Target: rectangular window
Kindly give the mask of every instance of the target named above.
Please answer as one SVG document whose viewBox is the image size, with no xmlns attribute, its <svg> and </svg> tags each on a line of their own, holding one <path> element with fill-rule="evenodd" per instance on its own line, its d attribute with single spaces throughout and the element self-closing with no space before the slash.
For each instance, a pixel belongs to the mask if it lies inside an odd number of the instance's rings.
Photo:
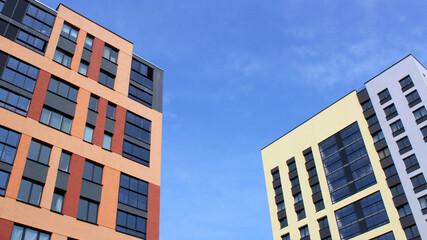
<svg viewBox="0 0 427 240">
<path fill-rule="evenodd" d="M 411 225 L 413 226 L 410 226 L 404 229 L 405 233 L 406 236 L 408 240 L 416 239 L 416 238 L 420 237 L 420 235 L 416 225 Z"/>
<path fill-rule="evenodd" d="M 390 127 L 392 131 L 393 136 L 396 136 L 401 133 L 405 131 L 404 127 L 400 119 L 395 122 L 391 124 L 390 123 Z"/>
<path fill-rule="evenodd" d="M 402 218 L 408 215 L 412 214 L 410 207 L 408 204 L 405 204 L 397 208 L 398 212 L 400 218 Z"/>
<path fill-rule="evenodd" d="M 386 119 L 389 120 L 398 115 L 396 108 L 394 104 L 389 105 L 388 107 L 384 108 L 385 116 L 386 114 Z"/>
<path fill-rule="evenodd" d="M 384 137 L 382 130 L 381 132 L 381 130 L 377 132 L 372 135 L 374 143 L 375 143 L 385 138 Z"/>
<path fill-rule="evenodd" d="M 294 162 L 292 162 L 288 164 L 289 172 L 292 172 L 290 171 L 296 170 L 296 163 Z"/>
<path fill-rule="evenodd" d="M 89 35 L 87 35 L 85 41 L 84 48 L 87 49 L 91 51 L 92 49 L 94 38 L 93 36 Z"/>
<path fill-rule="evenodd" d="M 389 177 L 396 175 L 397 173 L 397 169 L 396 171 L 395 165 L 392 165 L 388 167 L 383 169 L 386 176 L 386 178 L 391 178 Z"/>
<path fill-rule="evenodd" d="M 320 185 L 321 184 L 317 183 L 315 184 L 311 187 L 313 195 L 316 193 L 321 191 Z"/>
<path fill-rule="evenodd" d="M 87 125 L 86 124 L 85 129 L 83 140 L 87 142 L 92 143 L 94 128 L 91 126 Z"/>
<path fill-rule="evenodd" d="M 382 235 L 371 239 L 369 240 L 395 240 L 393 233 L 394 232 L 389 232 L 387 233 Z"/>
<path fill-rule="evenodd" d="M 48 91 L 49 91 L 67 99 L 73 102 L 76 102 L 77 95 L 78 91 L 77 87 L 75 87 L 72 85 L 52 77 L 49 82 Z"/>
<path fill-rule="evenodd" d="M 55 52 L 53 60 L 58 63 L 68 68 L 70 68 L 72 57 L 71 55 L 58 48 L 57 48 Z"/>
<path fill-rule="evenodd" d="M 85 162 L 83 175 L 83 179 L 99 184 L 101 184 L 102 180 L 102 177 L 103 167 L 101 166 L 86 160 Z"/>
<path fill-rule="evenodd" d="M 279 220 L 280 226 L 281 230 L 282 229 L 288 226 L 288 222 L 287 217 L 283 217 L 285 218 Z"/>
<path fill-rule="evenodd" d="M 418 198 L 419 204 L 420 202 L 421 209 L 427 209 L 427 195 L 423 195 L 425 196 Z"/>
<path fill-rule="evenodd" d="M 427 142 L 427 126 L 426 126 L 422 128 L 421 127 L 421 132 L 423 136 L 424 141 Z"/>
<path fill-rule="evenodd" d="M 104 47 L 103 55 L 103 59 L 104 58 L 116 64 L 117 62 L 118 54 L 118 50 L 117 50 L 106 44 Z"/>
<path fill-rule="evenodd" d="M 52 147 L 48 145 L 37 141 L 33 139 L 32 139 L 28 153 L 27 158 L 33 161 L 41 163 L 45 165 L 48 165 L 50 157 L 51 149 Z"/>
<path fill-rule="evenodd" d="M 118 210 L 117 215 L 117 222 L 116 229 L 119 233 L 120 232 L 140 238 L 145 239 L 146 237 L 146 231 L 147 219 L 128 213 Z"/>
<path fill-rule="evenodd" d="M 96 96 L 91 94 L 88 108 L 91 110 L 95 111 L 96 113 L 98 109 L 98 107 L 99 97 Z"/>
<path fill-rule="evenodd" d="M 407 76 L 401 80 L 399 82 L 401 86 L 403 92 L 407 90 L 413 86 L 414 86 L 414 85 L 410 76 L 409 75 Z"/>
<path fill-rule="evenodd" d="M 368 109 L 372 108 L 372 102 L 369 100 L 368 100 L 361 104 L 362 106 L 363 111 L 367 111 Z"/>
<path fill-rule="evenodd" d="M 308 226 L 306 226 L 308 225 L 304 226 L 300 228 L 299 229 L 301 238 L 308 237 L 310 235 L 309 232 Z"/>
<path fill-rule="evenodd" d="M 302 194 L 300 193 L 296 193 L 298 194 L 294 195 L 294 202 L 297 203 L 303 200 L 302 198 Z"/>
<path fill-rule="evenodd" d="M 417 124 L 419 124 L 425 121 L 427 118 L 424 117 L 427 116 L 427 111 L 425 107 L 426 106 L 422 106 L 422 107 L 414 111 L 413 114 L 416 120 Z"/>
<path fill-rule="evenodd" d="M 107 110 L 106 117 L 111 119 L 115 119 L 115 117 L 116 105 L 113 104 L 109 102 L 107 106 Z"/>
<path fill-rule="evenodd" d="M 306 162 L 310 162 L 308 161 L 314 160 L 314 158 L 312 152 L 310 152 L 304 155 L 305 161 Z"/>
<path fill-rule="evenodd" d="M 391 155 L 390 154 L 390 153 L 388 148 L 385 148 L 380 150 L 379 149 L 378 153 L 380 160 L 385 158 Z"/>
<path fill-rule="evenodd" d="M 412 149 L 412 147 L 408 137 L 406 135 L 405 137 L 401 139 L 396 142 L 398 146 L 400 154 L 402 154 Z"/>
<path fill-rule="evenodd" d="M 291 235 L 287 234 L 281 237 L 282 239 L 283 240 L 291 240 L 290 236 Z"/>
<path fill-rule="evenodd" d="M 79 68 L 78 72 L 83 75 L 86 76 L 87 76 L 88 68 L 88 66 L 89 64 L 83 60 L 81 60 L 79 67 Z"/>
<path fill-rule="evenodd" d="M 152 90 L 153 88 L 153 69 L 142 63 L 134 59 L 133 58 L 132 63 L 130 79 Z"/>
<path fill-rule="evenodd" d="M 317 212 L 324 209 L 325 208 L 324 203 L 324 201 L 322 200 L 320 200 L 314 203 L 315 204 L 316 212 Z"/>
<path fill-rule="evenodd" d="M 274 188 L 275 192 L 275 194 L 276 196 L 283 193 L 282 190 L 282 188 L 280 184 L 278 187 Z"/>
<path fill-rule="evenodd" d="M 378 94 L 379 100 L 380 98 L 380 103 L 383 104 L 386 102 L 387 102 L 392 99 L 388 90 L 389 89 L 385 89 L 379 93 Z"/>
<path fill-rule="evenodd" d="M 426 184 L 426 181 L 422 172 L 421 174 L 419 174 L 411 178 L 412 186 L 413 184 L 414 189 L 422 186 Z"/>
<path fill-rule="evenodd" d="M 43 40 L 39 38 L 20 29 L 19 28 L 18 33 L 16 38 L 16 42 L 38 53 L 43 55 L 44 54 L 47 43 Z"/>
<path fill-rule="evenodd" d="M 0 172 L 0 196 L 4 196 L 7 188 L 9 178 L 10 174 L 10 173 L 2 171 L 1 169 Z"/>
<path fill-rule="evenodd" d="M 410 155 L 410 156 L 403 159 L 404 163 L 406 167 L 407 171 L 411 168 L 413 169 L 412 171 L 419 168 L 419 165 L 418 161 L 415 155 L 416 154 L 414 154 Z M 410 170 L 408 173 L 411 172 Z M 416 167 L 417 165 L 418 167 Z"/>
<path fill-rule="evenodd" d="M 0 127 L 0 161 L 8 164 L 13 165 L 17 149 L 20 139 L 21 134 L 12 130 L 10 130 L 1 126 Z"/>
<path fill-rule="evenodd" d="M 103 140 L 102 148 L 106 149 L 107 150 L 111 150 L 112 135 L 108 133 L 104 133 Z"/>
<path fill-rule="evenodd" d="M 1 12 L 3 8 L 5 3 L 5 0 L 0 0 L 0 10 Z"/>
<path fill-rule="evenodd" d="M 75 27 L 73 26 L 68 23 L 64 22 L 61 32 L 61 36 L 62 36 L 67 39 L 73 42 L 76 42 L 78 35 L 79 30 Z"/>
<path fill-rule="evenodd" d="M 77 219 L 92 223 L 97 223 L 97 221 L 98 207 L 99 203 L 84 199 L 85 198 L 80 198 L 78 208 Z"/>
<path fill-rule="evenodd" d="M 400 183 L 390 188 L 391 192 L 392 192 L 392 196 L 395 197 L 399 196 L 403 194 L 405 194 L 404 190 L 401 184 Z"/>
<path fill-rule="evenodd" d="M 278 179 L 280 179 L 280 175 L 279 171 L 277 171 L 272 174 L 273 180 L 274 181 Z"/>
<path fill-rule="evenodd" d="M 143 90 L 133 86 L 134 85 L 129 84 L 129 97 L 134 100 L 147 106 L 150 107 L 152 106 L 152 102 L 153 98 L 152 94 L 149 93 Z"/>
<path fill-rule="evenodd" d="M 150 144 L 151 133 L 151 121 L 148 120 L 131 112 L 127 111 L 126 117 L 125 134 L 128 136 L 135 138 L 148 144 Z"/>
<path fill-rule="evenodd" d="M 43 186 L 37 183 L 30 181 L 31 180 L 22 179 L 18 194 L 17 199 L 18 200 L 37 206 L 39 206 L 43 189 Z"/>
<path fill-rule="evenodd" d="M 34 67 L 33 66 L 19 60 L 10 56 L 7 63 L 6 67 L 3 72 L 1 79 L 14 85 L 29 92 L 33 93 L 34 89 L 39 73 L 39 69 Z"/>
<path fill-rule="evenodd" d="M 50 240 L 50 234 L 36 229 L 20 225 L 15 224 L 12 231 L 11 240 Z"/>
<path fill-rule="evenodd" d="M 315 167 L 314 167 L 308 170 L 309 179 L 310 178 L 317 175 L 317 172 Z"/>
<path fill-rule="evenodd" d="M 52 27 L 55 20 L 55 16 L 51 14 L 46 11 L 39 8 L 31 4 L 29 4 L 28 8 L 24 17 L 22 21 L 23 24 L 28 26 L 33 29 L 49 37 L 51 33 Z"/>
<path fill-rule="evenodd" d="M 282 202 L 277 203 L 277 211 L 279 212 L 283 210 L 285 210 L 285 205 L 284 201 L 280 201 Z"/>
<path fill-rule="evenodd" d="M 102 70 L 101 70 L 99 74 L 98 82 L 103 85 L 109 88 L 113 89 L 114 85 L 114 79 L 115 77 Z"/>
<path fill-rule="evenodd" d="M 297 212 L 298 221 L 304 219 L 306 216 L 305 209 L 303 209 Z"/>
<path fill-rule="evenodd" d="M 327 217 L 322 217 L 324 218 L 318 219 L 319 229 L 323 229 L 329 227 L 329 226 L 328 222 Z"/>
<path fill-rule="evenodd" d="M 56 189 L 53 195 L 51 207 L 51 210 L 55 212 L 62 213 L 62 210 L 64 198 L 64 193 L 61 192 L 57 190 Z"/>
<path fill-rule="evenodd" d="M 6 89 L 0 88 L 0 107 L 2 107 L 6 109 L 21 115 L 23 116 L 27 116 L 27 114 L 31 100 L 27 98 L 17 94 L 11 91 Z"/>
<path fill-rule="evenodd" d="M 148 184 L 147 182 L 138 179 L 122 173 L 120 179 L 119 202 L 132 207 L 139 209 L 143 211 L 147 211 Z"/>
<path fill-rule="evenodd" d="M 406 96 L 407 102 L 408 100 L 408 105 L 411 107 L 420 102 L 421 102 L 420 96 L 419 95 L 417 91 L 418 90 L 414 90 L 414 91 L 410 93 L 407 95 Z"/>
<path fill-rule="evenodd" d="M 40 122 L 66 133 L 70 133 L 72 121 L 72 119 L 66 116 L 62 113 L 52 110 L 48 109 L 44 107 L 42 110 L 41 116 L 40 118 Z"/>
<path fill-rule="evenodd" d="M 292 179 L 291 180 L 291 186 L 294 187 L 298 186 L 299 184 L 299 179 L 300 178 L 296 177 Z"/>
<path fill-rule="evenodd" d="M 372 125 L 378 122 L 377 116 L 375 115 L 373 115 L 373 116 L 367 119 L 366 120 L 369 126 L 373 126 Z"/>
<path fill-rule="evenodd" d="M 150 153 L 149 150 L 139 146 L 127 141 L 123 141 L 123 156 L 127 158 L 142 164 L 146 166 L 149 166 L 149 157 Z"/>
<path fill-rule="evenodd" d="M 61 154 L 60 161 L 58 169 L 65 172 L 69 172 L 69 168 L 71 159 L 71 154 L 64 151 L 62 151 Z"/>
</svg>

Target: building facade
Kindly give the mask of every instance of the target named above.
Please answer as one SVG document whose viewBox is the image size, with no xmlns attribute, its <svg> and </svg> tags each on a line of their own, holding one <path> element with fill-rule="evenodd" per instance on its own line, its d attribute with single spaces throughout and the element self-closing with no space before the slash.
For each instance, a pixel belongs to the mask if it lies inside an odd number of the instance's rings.
<svg viewBox="0 0 427 240">
<path fill-rule="evenodd" d="M 274 240 L 313 239 L 351 239 L 358 240 L 423 239 L 427 234 L 427 186 L 424 176 L 427 167 L 423 160 L 427 158 L 427 113 L 425 107 L 427 97 L 426 70 L 413 56 L 409 55 L 391 67 L 367 82 L 362 90 L 352 92 L 262 149 L 262 155 Z"/>
<path fill-rule="evenodd" d="M 134 53 L 132 43 L 61 4 L 55 10 L 35 0 L 0 0 L 0 213 L 0 239 L 38 239 L 42 240 L 105 239 L 159 239 L 159 218 L 162 118 L 163 70 Z"/>
</svg>

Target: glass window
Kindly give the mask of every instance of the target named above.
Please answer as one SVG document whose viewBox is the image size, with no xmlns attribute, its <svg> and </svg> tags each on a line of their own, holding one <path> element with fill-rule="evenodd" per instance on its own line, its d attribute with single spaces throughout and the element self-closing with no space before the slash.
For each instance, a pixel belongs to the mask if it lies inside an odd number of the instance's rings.
<svg viewBox="0 0 427 240">
<path fill-rule="evenodd" d="M 396 197 L 405 193 L 403 188 L 401 184 L 400 183 L 396 185 L 390 188 L 390 189 L 392 193 L 393 197 Z"/>
<path fill-rule="evenodd" d="M 78 72 L 83 75 L 86 76 L 87 76 L 88 68 L 89 63 L 88 65 L 88 63 L 82 60 L 81 60 Z"/>
<path fill-rule="evenodd" d="M 299 220 L 301 220 L 305 218 L 306 217 L 305 210 L 306 209 L 303 209 L 297 212 L 298 221 Z"/>
<path fill-rule="evenodd" d="M 99 203 L 88 200 L 81 198 L 80 197 L 79 203 L 77 217 L 77 219 L 85 221 L 92 223 L 97 223 L 97 219 L 98 207 Z"/>
<path fill-rule="evenodd" d="M 153 69 L 133 58 L 132 63 L 130 79 L 142 85 L 143 86 L 148 88 L 152 90 L 153 88 Z"/>
<path fill-rule="evenodd" d="M 308 170 L 309 179 L 310 178 L 317 175 L 317 172 L 315 167 Z"/>
<path fill-rule="evenodd" d="M 86 160 L 85 162 L 83 175 L 83 179 L 100 184 L 101 184 L 102 180 L 102 177 L 103 167 L 101 166 Z"/>
<path fill-rule="evenodd" d="M 410 207 L 408 204 L 405 204 L 397 208 L 400 219 L 401 218 L 406 216 L 412 214 Z"/>
<path fill-rule="evenodd" d="M 384 110 L 387 120 L 391 119 L 393 116 L 397 115 L 397 111 L 394 104 L 389 105 L 388 107 L 384 108 Z"/>
<path fill-rule="evenodd" d="M 397 174 L 397 171 L 394 165 L 392 165 L 388 167 L 384 169 L 383 169 L 386 176 L 388 178 L 392 176 Z"/>
<path fill-rule="evenodd" d="M 420 236 L 419 232 L 416 225 L 413 225 L 404 229 L 405 233 L 406 236 L 408 240 L 411 240 L 416 238 Z"/>
<path fill-rule="evenodd" d="M 291 240 L 290 236 L 291 235 L 287 234 L 281 237 L 282 239 L 283 240 Z"/>
<path fill-rule="evenodd" d="M 67 53 L 60 49 L 56 49 L 53 60 L 69 68 L 70 68 L 72 57 L 71 55 Z"/>
<path fill-rule="evenodd" d="M 18 194 L 17 199 L 18 200 L 34 205 L 39 206 L 42 193 L 43 189 L 43 186 L 34 182 L 30 181 L 31 180 L 22 179 Z"/>
<path fill-rule="evenodd" d="M 92 50 L 93 43 L 94 39 L 94 37 L 90 35 L 87 35 L 85 41 L 84 48 L 89 49 L 87 50 Z"/>
<path fill-rule="evenodd" d="M 117 63 L 118 51 L 110 46 L 106 44 L 104 47 L 103 56 L 106 59 L 114 63 Z"/>
<path fill-rule="evenodd" d="M 282 190 L 282 188 L 280 184 L 279 186 L 274 189 L 275 190 L 275 194 L 276 196 L 283 193 Z"/>
<path fill-rule="evenodd" d="M 280 179 L 280 175 L 279 171 L 277 171 L 272 174 L 273 180 L 273 181 L 279 179 Z"/>
<path fill-rule="evenodd" d="M 378 122 L 377 116 L 375 115 L 373 115 L 373 116 L 367 119 L 366 120 L 369 126 L 373 126 L 372 125 Z"/>
<path fill-rule="evenodd" d="M 408 157 L 404 158 L 403 160 L 407 169 L 413 167 L 417 165 L 419 166 L 418 160 L 417 159 L 415 155 L 416 154 L 413 154 Z"/>
<path fill-rule="evenodd" d="M 27 227 L 21 225 L 17 225 L 15 224 L 12 231 L 11 240 L 50 240 L 50 234 L 47 233 L 33 228 Z"/>
<path fill-rule="evenodd" d="M 149 157 L 150 153 L 149 150 L 139 146 L 127 141 L 123 141 L 123 157 L 125 157 L 132 160 L 142 164 L 146 166 L 149 166 Z"/>
<path fill-rule="evenodd" d="M 41 113 L 40 122 L 41 122 L 54 128 L 66 133 L 70 133 L 72 121 L 73 120 L 66 116 L 61 113 L 45 108 L 43 108 Z"/>
<path fill-rule="evenodd" d="M 116 230 L 120 232 L 140 238 L 146 239 L 146 230 L 147 220 L 144 218 L 128 213 L 118 210 L 117 213 L 117 221 Z"/>
<path fill-rule="evenodd" d="M 384 90 L 379 93 L 378 92 L 378 96 L 379 98 L 381 103 L 383 103 L 391 99 L 390 93 L 389 93 L 388 89 L 386 89 Z"/>
<path fill-rule="evenodd" d="M 109 102 L 107 106 L 107 110 L 106 117 L 111 119 L 115 119 L 115 117 L 116 105 L 113 104 Z"/>
<path fill-rule="evenodd" d="M 98 108 L 99 97 L 92 95 L 90 96 L 89 107 L 87 107 L 91 110 L 95 111 L 96 113 Z"/>
<path fill-rule="evenodd" d="M 309 231 L 308 226 L 304 226 L 299 229 L 300 231 L 301 238 L 303 238 L 309 236 Z"/>
<path fill-rule="evenodd" d="M 85 128 L 85 130 L 83 140 L 87 142 L 92 143 L 94 128 L 91 126 L 86 125 Z"/>
<path fill-rule="evenodd" d="M 291 186 L 293 187 L 297 187 L 295 186 L 299 185 L 299 179 L 300 178 L 296 177 L 292 179 L 291 180 Z"/>
<path fill-rule="evenodd" d="M 149 93 L 139 88 L 134 86 L 131 84 L 129 84 L 129 98 L 130 98 L 149 107 L 153 106 L 152 105 L 153 98 L 152 94 Z"/>
<path fill-rule="evenodd" d="M 406 98 L 407 100 L 409 105 L 413 104 L 417 104 L 416 103 L 421 101 L 420 97 L 417 91 L 418 90 L 416 90 L 412 92 L 407 95 L 406 94 Z"/>
<path fill-rule="evenodd" d="M 64 22 L 61 33 L 61 37 L 62 36 L 68 39 L 73 42 L 76 42 L 78 35 L 79 30 L 73 26 L 65 22 Z"/>
<path fill-rule="evenodd" d="M 407 76 L 401 80 L 399 82 L 401 86 L 403 92 L 404 91 L 408 89 L 412 86 L 413 86 L 413 83 L 411 78 L 409 75 Z"/>
<path fill-rule="evenodd" d="M 16 42 L 38 53 L 43 55 L 44 54 L 47 43 L 47 42 L 39 38 L 20 29 L 19 28 L 18 33 L 16 38 Z"/>
<path fill-rule="evenodd" d="M 404 129 L 403 125 L 400 119 L 395 122 L 391 124 L 390 123 L 390 127 L 391 129 L 393 134 L 399 131 L 402 131 L 403 133 Z"/>
<path fill-rule="evenodd" d="M 0 196 L 4 196 L 5 194 L 8 183 L 9 178 L 10 174 L 1 170 L 0 171 Z"/>
<path fill-rule="evenodd" d="M 3 162 L 13 165 L 17 149 L 20 139 L 21 134 L 16 132 L 0 126 L 0 161 Z"/>
<path fill-rule="evenodd" d="M 324 203 L 324 202 L 325 201 L 321 200 L 314 203 L 315 204 L 316 212 L 317 212 L 324 209 L 325 208 Z"/>
<path fill-rule="evenodd" d="M 373 140 L 375 143 L 385 138 L 384 137 L 384 136 L 382 131 L 379 131 L 377 132 L 372 135 L 373 139 Z"/>
<path fill-rule="evenodd" d="M 329 226 L 328 222 L 327 217 L 322 217 L 324 218 L 318 219 L 319 229 L 323 229 L 329 227 Z"/>
<path fill-rule="evenodd" d="M 21 115 L 23 116 L 27 116 L 27 114 L 31 100 L 27 98 L 20 95 L 16 94 L 11 91 L 0 87 L 0 107 L 2 107 L 6 109 Z"/>
<path fill-rule="evenodd" d="M 398 146 L 400 152 L 403 151 L 408 148 L 411 148 L 411 144 L 408 137 L 406 135 L 405 137 L 401 139 L 396 142 Z"/>
<path fill-rule="evenodd" d="M 108 133 L 104 133 L 102 148 L 109 150 L 111 150 L 112 135 Z"/>
<path fill-rule="evenodd" d="M 427 136 L 427 126 L 426 126 L 422 128 L 421 127 L 421 131 L 424 139 L 426 142 Z"/>
<path fill-rule="evenodd" d="M 51 149 L 52 147 L 43 143 L 37 141 L 33 139 L 32 139 L 28 153 L 27 158 L 28 159 L 38 162 L 39 162 L 43 164 L 48 165 L 50 157 Z"/>
<path fill-rule="evenodd" d="M 426 106 L 422 106 L 422 107 L 418 109 L 413 112 L 415 118 L 418 124 L 422 122 L 423 121 L 418 122 L 418 120 L 420 120 L 427 115 L 427 111 L 425 107 Z"/>
<path fill-rule="evenodd" d="M 395 240 L 393 233 L 394 232 L 389 232 L 387 233 L 382 235 L 371 239 L 369 240 Z"/>
<path fill-rule="evenodd" d="M 363 111 L 365 111 L 371 108 L 372 108 L 372 102 L 369 100 L 365 101 L 367 102 L 362 103 L 362 107 Z"/>
<path fill-rule="evenodd" d="M 3 72 L 1 79 L 14 85 L 29 92 L 33 93 L 38 75 L 39 73 L 39 69 L 34 67 L 33 66 L 19 60 L 10 56 L 7 63 L 6 67 Z"/>
<path fill-rule="evenodd" d="M 302 201 L 302 194 L 300 193 L 296 193 L 298 194 L 294 195 L 294 202 L 297 203 L 301 201 Z"/>
<path fill-rule="evenodd" d="M 312 152 L 310 152 L 304 155 L 305 161 L 306 162 L 310 162 L 308 161 L 314 160 L 314 158 Z"/>
<path fill-rule="evenodd" d="M 5 3 L 5 0 L 0 0 L 0 10 L 1 12 L 3 8 Z"/>
<path fill-rule="evenodd" d="M 126 135 L 135 138 L 148 144 L 150 144 L 151 132 L 150 134 L 151 128 L 151 121 L 148 120 L 131 112 L 127 111 L 126 117 L 125 134 Z"/>
<path fill-rule="evenodd" d="M 421 174 L 419 174 L 411 178 L 411 182 L 412 182 L 414 188 L 420 187 L 421 186 L 427 183 L 426 182 L 426 181 L 422 172 Z"/>
<path fill-rule="evenodd" d="M 295 162 L 292 162 L 288 164 L 289 172 L 294 171 L 292 170 L 296 170 L 296 166 Z"/>
<path fill-rule="evenodd" d="M 391 155 L 390 154 L 390 153 L 388 148 L 383 148 L 385 149 L 382 149 L 379 151 L 378 152 L 380 159 L 383 159 Z"/>
<path fill-rule="evenodd" d="M 55 212 L 62 213 L 62 210 L 64 198 L 64 194 L 61 192 L 57 190 L 56 189 L 53 195 L 51 207 L 51 210 Z"/>
<path fill-rule="evenodd" d="M 148 183 L 146 182 L 122 173 L 120 179 L 119 202 L 138 209 L 145 211 L 147 211 L 147 205 L 148 187 Z"/>
<path fill-rule="evenodd" d="M 77 95 L 78 91 L 78 89 L 70 84 L 51 77 L 48 88 L 49 91 L 61 96 L 65 98 L 74 102 L 76 102 Z"/>
<path fill-rule="evenodd" d="M 277 203 L 277 211 L 279 212 L 283 210 L 285 210 L 285 205 L 284 201 Z"/>
<path fill-rule="evenodd" d="M 59 167 L 58 169 L 63 171 L 65 172 L 69 172 L 69 168 L 71 159 L 71 154 L 64 151 L 62 151 L 60 159 Z"/>
<path fill-rule="evenodd" d="M 280 228 L 282 228 L 280 229 L 284 228 L 288 226 L 288 222 L 287 217 L 282 218 L 284 219 L 279 219 Z"/>
<path fill-rule="evenodd" d="M 52 27 L 55 20 L 55 16 L 42 9 L 39 8 L 31 4 L 29 4 L 27 11 L 22 21 L 22 23 L 39 32 L 49 37 L 51 33 Z"/>
<path fill-rule="evenodd" d="M 320 185 L 321 184 L 317 183 L 315 184 L 312 186 L 311 187 L 313 195 L 314 194 L 321 191 Z"/>
<path fill-rule="evenodd" d="M 426 209 L 427 207 L 427 195 L 423 195 L 425 196 L 418 198 L 421 208 L 422 209 Z"/>
<path fill-rule="evenodd" d="M 115 77 L 102 70 L 101 70 L 99 74 L 98 82 L 103 85 L 109 88 L 113 89 L 114 85 L 114 79 Z"/>
</svg>

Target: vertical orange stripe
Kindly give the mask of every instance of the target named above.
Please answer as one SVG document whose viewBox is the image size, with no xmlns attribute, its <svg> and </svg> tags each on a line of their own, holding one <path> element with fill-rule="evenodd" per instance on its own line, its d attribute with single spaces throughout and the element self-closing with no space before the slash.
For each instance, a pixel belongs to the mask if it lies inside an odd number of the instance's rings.
<svg viewBox="0 0 427 240">
<path fill-rule="evenodd" d="M 159 217 L 160 211 L 160 186 L 150 183 L 149 184 L 148 200 L 147 213 L 147 233 L 146 231 L 147 240 L 152 240 L 159 239 L 159 223 L 160 215 Z"/>
<path fill-rule="evenodd" d="M 101 199 L 99 207 L 98 220 L 98 224 L 115 230 L 116 224 L 116 217 L 118 201 L 118 195 L 120 176 L 120 172 L 110 167 L 104 166 L 103 171 L 102 186 L 103 184 Z"/>
<path fill-rule="evenodd" d="M 40 70 L 39 75 L 36 84 L 31 102 L 28 113 L 28 117 L 33 119 L 37 121 L 39 121 L 46 94 L 51 76 L 51 74 L 41 69 Z"/>
<path fill-rule="evenodd" d="M 83 173 L 85 158 L 74 153 L 71 158 L 70 167 L 70 175 L 69 177 L 67 191 L 64 198 L 63 214 L 74 217 L 77 217 L 78 205 L 80 194 L 81 185 Z"/>
<path fill-rule="evenodd" d="M 77 103 L 75 113 L 75 117 L 74 115 L 71 131 L 71 135 L 81 139 L 83 139 L 88 108 L 90 95 L 90 92 L 85 89 L 80 88 L 78 94 L 77 99 Z"/>
</svg>

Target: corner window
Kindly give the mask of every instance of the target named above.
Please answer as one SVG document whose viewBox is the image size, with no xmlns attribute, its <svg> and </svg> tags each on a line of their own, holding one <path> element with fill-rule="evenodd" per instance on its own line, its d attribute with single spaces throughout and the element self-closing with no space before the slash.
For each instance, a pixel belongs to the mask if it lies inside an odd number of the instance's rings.
<svg viewBox="0 0 427 240">
<path fill-rule="evenodd" d="M 140 238 L 146 239 L 146 230 L 147 220 L 144 218 L 131 214 L 118 210 L 117 213 L 117 222 L 116 229 L 119 233 L 120 232 Z"/>
<path fill-rule="evenodd" d="M 146 182 L 122 173 L 120 179 L 119 202 L 132 207 L 139 209 L 143 211 L 147 211 L 148 187 L 148 183 Z"/>
<path fill-rule="evenodd" d="M 27 114 L 31 100 L 27 98 L 20 95 L 16 94 L 11 91 L 6 89 L 0 88 L 0 107 L 2 107 L 6 109 L 21 115 L 23 116 L 27 116 Z"/>
<path fill-rule="evenodd" d="M 118 51 L 110 46 L 105 44 L 103 54 L 103 58 L 104 58 L 114 63 L 117 63 Z"/>
<path fill-rule="evenodd" d="M 76 42 L 78 35 L 79 30 L 73 26 L 65 22 L 64 21 L 63 27 L 61 32 L 61 36 L 66 37 L 64 38 L 68 39 L 73 42 Z"/>
<path fill-rule="evenodd" d="M 12 57 L 9 57 L 6 67 L 3 72 L 1 79 L 29 92 L 33 93 L 35 86 L 39 73 L 39 69 L 22 61 Z"/>
<path fill-rule="evenodd" d="M 55 16 L 51 14 L 46 11 L 39 8 L 31 4 L 29 4 L 25 15 L 22 21 L 23 24 L 49 37 L 51 33 L 52 27 L 55 20 Z"/>
<path fill-rule="evenodd" d="M 43 40 L 39 38 L 20 29 L 19 28 L 18 34 L 16 38 L 16 42 L 38 53 L 43 55 L 45 51 L 45 48 L 47 43 Z"/>
<path fill-rule="evenodd" d="M 153 88 L 153 69 L 135 59 L 132 59 L 132 62 L 130 79 L 152 90 Z"/>
</svg>

